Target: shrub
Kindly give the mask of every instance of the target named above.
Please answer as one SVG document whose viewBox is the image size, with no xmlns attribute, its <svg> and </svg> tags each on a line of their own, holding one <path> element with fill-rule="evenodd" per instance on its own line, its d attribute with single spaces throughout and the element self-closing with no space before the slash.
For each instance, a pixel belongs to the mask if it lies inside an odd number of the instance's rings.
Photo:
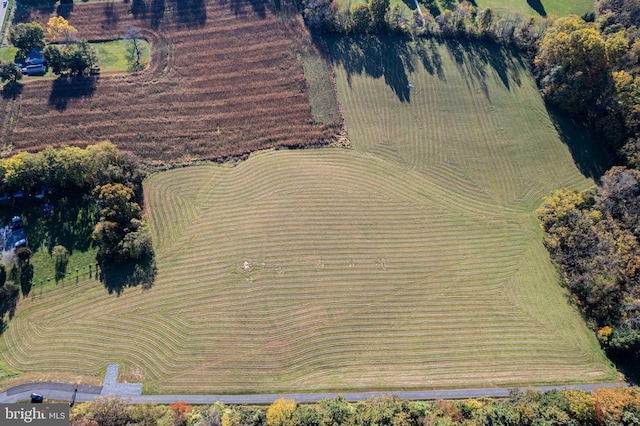
<svg viewBox="0 0 640 426">
<path fill-rule="evenodd" d="M 576 390 L 566 389 L 561 392 L 564 397 L 569 401 L 569 410 L 572 417 L 585 425 L 593 425 L 598 424 L 598 420 L 596 412 L 596 406 L 594 397 L 590 394 L 581 390 Z"/>
</svg>

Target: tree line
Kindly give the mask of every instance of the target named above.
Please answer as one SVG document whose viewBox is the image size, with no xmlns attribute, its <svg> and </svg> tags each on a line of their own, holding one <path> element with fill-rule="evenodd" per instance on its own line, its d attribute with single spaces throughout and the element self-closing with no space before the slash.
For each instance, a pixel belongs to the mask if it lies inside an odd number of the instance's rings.
<svg viewBox="0 0 640 426">
<path fill-rule="evenodd" d="M 511 390 L 509 399 L 473 399 L 454 401 L 439 400 L 433 401 L 405 401 L 392 396 L 371 398 L 365 401 L 350 403 L 340 396 L 311 405 L 300 404 L 294 400 L 278 399 L 268 407 L 242 406 L 231 406 L 219 402 L 208 406 L 193 406 L 183 402 L 166 405 L 148 404 L 132 405 L 121 399 L 103 396 L 92 402 L 78 404 L 73 407 L 71 414 L 71 426 L 125 426 L 129 425 L 180 426 L 409 426 L 429 425 L 448 426 L 456 425 L 557 426 L 640 425 L 640 394 L 638 388 L 619 388 L 597 389 L 592 392 L 569 390 L 543 392 L 532 390 L 523 391 Z"/>
<path fill-rule="evenodd" d="M 595 189 L 580 193 L 561 189 L 546 198 L 538 213 L 543 228 L 547 234 L 545 242 L 554 260 L 561 266 L 564 281 L 605 348 L 640 362 L 640 225 L 640 116 L 640 31 L 639 27 L 640 2 L 633 0 L 597 0 L 594 14 L 587 20 L 574 16 L 554 20 L 541 38 L 534 64 L 542 94 L 548 102 L 567 112 L 588 122 L 592 133 L 607 149 L 615 166 L 604 175 Z"/>
</svg>

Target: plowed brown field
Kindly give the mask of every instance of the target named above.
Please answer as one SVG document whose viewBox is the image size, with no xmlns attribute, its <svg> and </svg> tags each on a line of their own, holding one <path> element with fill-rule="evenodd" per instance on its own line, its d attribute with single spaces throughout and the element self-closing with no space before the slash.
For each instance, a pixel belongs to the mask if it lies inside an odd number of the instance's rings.
<svg viewBox="0 0 640 426">
<path fill-rule="evenodd" d="M 313 122 L 302 65 L 296 54 L 308 36 L 299 20 L 275 14 L 263 3 L 221 2 L 214 0 L 156 0 L 77 4 L 66 15 L 82 37 L 92 40 L 120 38 L 129 24 L 141 29 L 152 46 L 151 64 L 147 70 L 136 75 L 110 76 L 76 82 L 57 80 L 27 81 L 18 99 L 5 101 L 3 132 L 15 151 L 24 150 L 35 151 L 50 145 L 83 145 L 107 139 L 147 159 L 169 162 L 230 157 L 277 146 L 298 146 L 328 142 L 333 136 L 333 130 Z M 51 14 L 33 12 L 30 18 L 45 22 Z"/>
</svg>

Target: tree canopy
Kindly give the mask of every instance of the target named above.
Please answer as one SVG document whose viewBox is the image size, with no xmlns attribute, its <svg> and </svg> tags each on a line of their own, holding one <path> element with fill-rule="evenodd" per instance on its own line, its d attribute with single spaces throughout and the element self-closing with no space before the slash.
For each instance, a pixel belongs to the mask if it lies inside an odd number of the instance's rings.
<svg viewBox="0 0 640 426">
<path fill-rule="evenodd" d="M 25 54 L 28 54 L 33 48 L 43 48 L 45 45 L 44 31 L 41 25 L 36 22 L 29 23 L 19 23 L 11 27 L 9 35 L 10 42 L 17 48 Z"/>
</svg>

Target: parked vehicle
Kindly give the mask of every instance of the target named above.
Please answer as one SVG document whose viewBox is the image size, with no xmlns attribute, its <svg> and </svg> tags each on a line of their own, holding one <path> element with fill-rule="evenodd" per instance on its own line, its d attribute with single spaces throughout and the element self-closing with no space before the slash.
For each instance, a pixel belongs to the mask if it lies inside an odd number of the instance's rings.
<svg viewBox="0 0 640 426">
<path fill-rule="evenodd" d="M 42 64 L 37 64 L 39 65 L 27 65 L 26 67 L 22 68 L 22 74 L 24 74 L 28 76 L 42 76 L 46 74 L 47 70 L 46 66 Z"/>
</svg>

